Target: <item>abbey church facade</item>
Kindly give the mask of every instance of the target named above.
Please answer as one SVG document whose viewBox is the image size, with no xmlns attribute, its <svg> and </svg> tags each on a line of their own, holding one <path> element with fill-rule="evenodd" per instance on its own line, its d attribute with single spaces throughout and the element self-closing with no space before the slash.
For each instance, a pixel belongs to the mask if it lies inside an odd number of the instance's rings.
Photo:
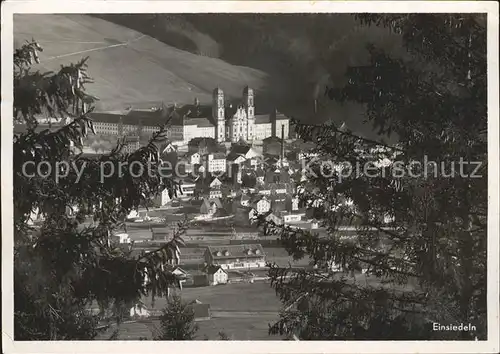
<svg viewBox="0 0 500 354">
<path fill-rule="evenodd" d="M 212 137 L 220 143 L 244 141 L 251 142 L 262 140 L 272 136 L 288 139 L 290 122 L 289 118 L 275 110 L 267 114 L 256 114 L 253 88 L 245 87 L 239 105 L 227 104 L 223 89 L 215 88 L 212 95 L 212 103 L 210 111 L 207 106 L 200 106 L 196 99 L 194 105 L 186 105 L 180 111 L 182 116 L 175 120 L 172 125 L 178 135 L 171 140 L 187 142 L 195 137 Z"/>
<path fill-rule="evenodd" d="M 174 116 L 170 123 L 168 138 L 178 144 L 188 144 L 191 139 L 203 137 L 215 139 L 218 143 L 245 141 L 250 143 L 263 140 L 270 137 L 289 138 L 290 122 L 289 118 L 276 110 L 265 114 L 256 114 L 253 88 L 245 87 L 239 104 L 227 103 L 223 90 L 219 88 L 213 89 L 211 105 L 201 105 L 196 98 L 194 104 L 187 104 L 176 108 Z M 144 134 L 152 133 L 158 130 L 158 126 L 162 124 L 166 118 L 162 114 L 161 110 L 155 109 L 149 111 L 139 110 L 132 110 L 125 114 L 105 113 L 96 113 L 92 114 L 97 134 L 116 135 Z"/>
</svg>

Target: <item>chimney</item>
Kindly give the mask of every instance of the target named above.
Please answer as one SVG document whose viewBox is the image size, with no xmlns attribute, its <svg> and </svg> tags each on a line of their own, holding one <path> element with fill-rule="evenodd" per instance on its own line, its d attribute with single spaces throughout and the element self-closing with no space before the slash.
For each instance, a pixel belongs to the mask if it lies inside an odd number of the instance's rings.
<svg viewBox="0 0 500 354">
<path fill-rule="evenodd" d="M 284 167 L 284 140 L 285 132 L 284 134 L 285 128 L 285 127 L 283 124 L 281 127 L 281 140 L 282 138 L 281 145 L 281 167 Z"/>
</svg>

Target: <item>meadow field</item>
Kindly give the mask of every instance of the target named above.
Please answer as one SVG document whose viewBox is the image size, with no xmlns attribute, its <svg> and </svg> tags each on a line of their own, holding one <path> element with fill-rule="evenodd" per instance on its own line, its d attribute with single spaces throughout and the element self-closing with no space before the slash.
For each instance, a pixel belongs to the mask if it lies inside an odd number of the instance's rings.
<svg viewBox="0 0 500 354">
<path fill-rule="evenodd" d="M 211 306 L 212 319 L 198 322 L 199 328 L 198 336 L 201 340 L 205 336 L 211 339 L 217 339 L 218 332 L 222 331 L 235 340 L 277 340 L 268 335 L 268 324 L 278 319 L 278 314 L 281 304 L 270 284 L 263 282 L 256 282 L 252 284 L 244 283 L 194 288 L 183 288 L 182 293 L 183 300 L 189 302 L 196 300 Z M 153 304 L 150 298 L 144 301 L 147 307 L 153 309 L 162 309 L 166 304 L 166 299 L 157 299 Z"/>
</svg>

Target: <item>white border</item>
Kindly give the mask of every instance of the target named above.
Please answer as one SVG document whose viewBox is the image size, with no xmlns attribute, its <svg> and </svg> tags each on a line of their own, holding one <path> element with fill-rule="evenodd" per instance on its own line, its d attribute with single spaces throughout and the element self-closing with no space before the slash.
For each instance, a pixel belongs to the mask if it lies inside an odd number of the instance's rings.
<svg viewBox="0 0 500 354">
<path fill-rule="evenodd" d="M 499 159 L 499 91 L 498 32 L 499 28 L 498 3 L 493 1 L 439 1 L 402 2 L 380 1 L 353 2 L 259 1 L 90 1 L 15 1 L 2 3 L 2 70 L 1 135 L 2 177 L 1 181 L 2 201 L 2 261 L 2 340 L 5 353 L 88 353 L 105 353 L 112 351 L 124 353 L 135 352 L 139 353 L 168 351 L 178 353 L 188 353 L 197 351 L 222 353 L 319 353 L 335 352 L 340 353 L 389 353 L 408 352 L 431 353 L 460 353 L 499 352 L 499 278 Z M 251 12 L 276 13 L 315 12 L 319 13 L 386 12 L 432 12 L 436 13 L 459 12 L 467 13 L 476 12 L 488 13 L 488 171 L 489 175 L 488 244 L 488 342 L 455 342 L 407 341 L 403 342 L 341 341 L 322 341 L 316 342 L 298 341 L 253 341 L 249 344 L 238 341 L 216 341 L 156 342 L 152 341 L 66 342 L 13 342 L 13 278 L 12 201 L 13 197 L 12 154 L 12 118 L 13 83 L 12 66 L 13 44 L 13 13 L 153 13 L 157 12 L 172 13 L 240 13 Z"/>
</svg>

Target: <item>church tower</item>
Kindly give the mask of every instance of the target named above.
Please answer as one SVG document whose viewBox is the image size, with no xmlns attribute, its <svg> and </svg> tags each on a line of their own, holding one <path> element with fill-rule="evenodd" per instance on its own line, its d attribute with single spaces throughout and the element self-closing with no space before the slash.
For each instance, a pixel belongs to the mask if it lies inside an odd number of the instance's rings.
<svg viewBox="0 0 500 354">
<path fill-rule="evenodd" d="M 255 137 L 255 116 L 254 97 L 254 93 L 252 89 L 246 86 L 243 91 L 243 102 L 247 118 L 247 130 L 246 128 L 247 135 L 246 140 L 249 142 L 253 141 Z"/>
<path fill-rule="evenodd" d="M 212 112 L 212 116 L 216 124 L 216 140 L 220 143 L 225 142 L 225 114 L 224 97 L 224 93 L 220 88 L 216 88 L 213 92 Z"/>
</svg>

